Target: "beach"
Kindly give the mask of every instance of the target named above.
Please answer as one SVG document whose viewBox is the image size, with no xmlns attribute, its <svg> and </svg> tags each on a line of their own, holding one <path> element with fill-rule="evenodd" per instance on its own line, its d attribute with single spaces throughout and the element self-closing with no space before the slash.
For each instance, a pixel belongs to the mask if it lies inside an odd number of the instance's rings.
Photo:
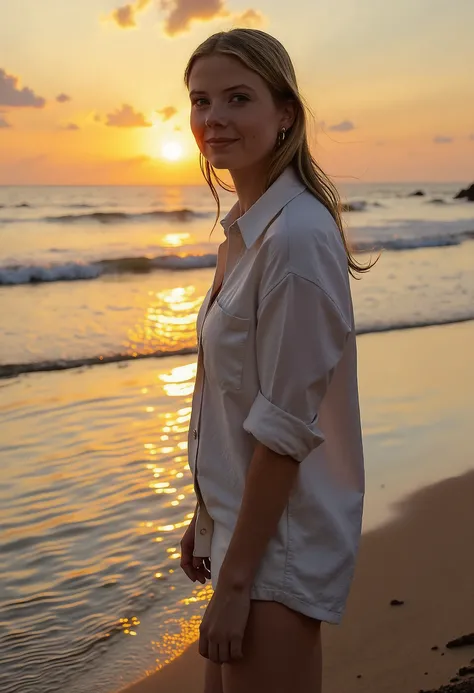
<svg viewBox="0 0 474 693">
<path fill-rule="evenodd" d="M 1 548 L 10 558 L 11 583 L 17 592 L 42 579 L 43 603 L 24 598 L 4 613 L 11 633 L 43 631 L 50 640 L 43 645 L 36 640 L 34 651 L 53 645 L 70 652 L 79 632 L 89 630 L 88 664 L 77 655 L 74 681 L 68 684 L 70 690 L 121 691 L 134 681 L 133 693 L 198 690 L 204 667 L 194 644 L 210 590 L 192 585 L 177 567 L 184 517 L 193 507 L 191 477 L 178 446 L 186 431 L 186 407 L 193 384 L 193 356 L 177 356 L 164 359 L 149 359 L 127 365 L 113 364 L 64 372 L 30 374 L 2 381 L 3 412 L 8 424 L 12 440 L 19 435 L 16 425 L 24 431 L 18 459 L 41 438 L 54 459 L 36 471 L 31 456 L 27 476 L 38 500 L 32 502 L 31 493 L 11 513 L 40 523 L 41 538 L 26 530 L 9 528 L 10 540 Z M 473 562 L 473 458 L 471 449 L 474 369 L 470 347 L 474 339 L 474 322 L 360 336 L 359 341 L 359 373 L 367 471 L 367 493 L 361 554 L 343 625 L 324 627 L 324 691 L 419 691 L 444 684 L 474 657 L 474 647 L 446 649 L 446 642 L 474 631 Z M 51 641 L 55 621 L 66 626 L 74 616 L 79 631 L 72 631 L 68 641 Z M 38 667 L 34 689 L 54 690 L 53 661 L 49 661 L 47 684 Z M 177 429 L 162 446 L 178 449 L 164 453 L 159 441 L 163 428 Z M 14 650 L 4 659 L 17 669 Z M 148 462 L 158 455 L 170 457 L 168 462 Z M 11 678 L 6 690 L 16 690 L 17 681 Z M 30 413 L 27 436 L 24 428 L 25 412 Z M 89 442 L 75 439 L 88 431 Z M 390 606 L 391 599 L 403 601 L 404 605 Z M 65 678 L 61 667 L 56 685 Z"/>
<path fill-rule="evenodd" d="M 0 29 L 0 693 L 203 693 L 206 660 L 199 655 L 200 628 L 219 576 L 215 555 L 207 583 L 192 582 L 182 570 L 181 543 L 195 516 L 198 471 L 205 501 L 217 527 L 222 498 L 239 488 L 253 449 L 252 415 L 264 410 L 262 428 L 280 427 L 283 448 L 295 416 L 302 436 L 315 441 L 331 469 L 314 469 L 327 486 L 315 490 L 315 509 L 308 509 L 309 489 L 291 496 L 279 529 L 287 554 L 274 546 L 286 581 L 297 564 L 301 583 L 334 574 L 330 604 L 315 583 L 302 591 L 315 596 L 314 613 L 335 614 L 338 625 L 323 623 L 323 693 L 474 693 L 474 91 L 472 87 L 474 0 L 458 2 L 271 2 L 164 0 L 53 2 L 2 2 Z M 306 542 L 308 562 L 298 553 L 291 520 L 301 514 L 301 541 L 329 526 L 328 561 L 319 556 L 319 542 Z M 307 291 L 282 310 L 283 278 Z M 357 476 L 338 472 L 350 455 L 355 440 Z M 331 397 L 311 405 L 312 393 L 332 382 Z M 269 507 L 277 473 L 273 465 L 266 475 Z M 341 342 L 341 321 L 350 328 L 350 355 Z M 287 691 L 262 690 L 257 693 L 297 693 L 296 671 Z M 350 409 L 352 423 L 337 427 L 337 419 Z M 261 335 L 275 352 L 262 358 Z M 236 416 L 246 429 L 227 434 Z M 350 585 L 341 579 L 351 553 Z M 336 507 L 343 496 L 347 514 L 343 522 Z M 358 390 L 362 443 L 354 404 Z M 350 588 L 347 606 L 334 597 Z M 212 533 L 207 525 L 196 532 L 203 541 Z M 295 367 L 290 376 L 271 361 Z M 208 413 L 225 407 L 226 421 Z M 260 525 L 257 498 L 251 524 Z M 321 350 L 330 357 L 321 368 Z"/>
<path fill-rule="evenodd" d="M 323 625 L 324 664 L 323 669 L 323 693 L 407 693 L 436 689 L 456 676 L 460 668 L 472 664 L 474 645 L 448 649 L 447 643 L 464 635 L 474 633 L 474 551 L 474 455 L 469 440 L 469 420 L 474 409 L 474 399 L 470 391 L 474 382 L 474 368 L 468 350 L 474 339 L 474 323 L 442 329 L 432 328 L 388 335 L 378 335 L 359 340 L 362 401 L 365 412 L 383 392 L 391 393 L 393 400 L 383 413 L 375 405 L 370 414 L 391 419 L 385 424 L 392 429 L 394 442 L 405 434 L 409 443 L 397 448 L 404 471 L 397 477 L 391 465 L 376 473 L 370 466 L 366 525 L 378 527 L 364 532 L 354 581 L 343 622 L 340 626 Z M 182 656 L 156 674 L 126 689 L 126 693 L 189 693 L 202 689 L 204 662 L 194 643 Z M 415 428 L 424 426 L 429 412 L 437 412 L 439 427 L 425 432 L 427 439 L 416 442 Z M 451 348 L 457 348 L 460 359 L 455 367 L 438 365 Z M 447 412 L 457 398 L 459 419 Z M 366 419 L 367 430 L 380 424 Z M 376 387 L 385 374 L 385 388 Z M 455 433 L 447 428 L 448 424 L 457 425 Z M 404 603 L 391 606 L 392 599 Z M 373 483 L 376 474 L 380 483 Z"/>
<path fill-rule="evenodd" d="M 135 684 L 135 691 L 198 691 L 203 664 L 195 649 L 200 625 L 212 588 L 191 583 L 179 568 L 179 542 L 192 516 L 195 500 L 187 455 L 187 436 L 196 368 L 195 316 L 212 278 L 220 228 L 209 238 L 214 208 L 199 188 L 13 188 L 0 190 L 2 253 L 0 260 L 0 549 L 0 683 L 3 693 L 120 692 Z M 426 185 L 426 197 L 411 197 L 412 185 L 354 186 L 348 200 L 360 210 L 349 213 L 351 234 L 364 262 L 369 246 L 385 247 L 379 262 L 360 282 L 352 282 L 359 358 L 359 382 L 366 469 L 366 493 L 361 554 L 347 610 L 341 627 L 324 627 L 324 692 L 428 690 L 446 683 L 474 657 L 474 647 L 445 648 L 448 641 L 474 631 L 473 568 L 471 554 L 473 517 L 472 444 L 474 311 L 474 213 L 470 204 L 454 201 L 455 184 Z M 405 604 L 390 606 L 392 598 Z"/>
<path fill-rule="evenodd" d="M 470 666 L 473 675 L 474 643 L 474 526 L 473 518 L 474 470 L 461 476 L 450 478 L 416 492 L 397 505 L 397 519 L 363 536 L 357 570 L 343 623 L 339 626 L 323 625 L 323 693 L 413 693 L 435 689 L 455 678 L 461 668 Z M 205 660 L 200 656 L 195 643 L 179 658 L 156 674 L 127 689 L 125 693 L 192 693 L 202 690 Z M 447 647 L 448 643 L 467 634 L 472 634 L 471 644 L 463 647 Z M 463 690 L 474 690 L 474 677 L 469 688 L 465 682 Z M 467 676 L 457 676 L 458 681 L 467 681 Z"/>
</svg>

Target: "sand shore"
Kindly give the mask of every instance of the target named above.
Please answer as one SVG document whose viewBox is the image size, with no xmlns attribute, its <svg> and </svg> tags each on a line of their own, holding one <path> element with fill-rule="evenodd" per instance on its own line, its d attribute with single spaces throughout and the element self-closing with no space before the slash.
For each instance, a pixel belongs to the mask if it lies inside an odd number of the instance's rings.
<svg viewBox="0 0 474 693">
<path fill-rule="evenodd" d="M 399 505 L 397 519 L 382 527 L 364 534 L 354 582 L 343 623 L 337 627 L 325 625 L 323 629 L 324 655 L 324 693 L 413 693 L 435 689 L 451 680 L 461 668 L 471 665 L 474 657 L 474 643 L 459 647 L 447 647 L 448 642 L 474 631 L 474 470 L 462 476 L 451 478 L 417 492 Z M 126 689 L 127 693 L 198 693 L 202 690 L 204 663 L 194 644 L 180 657 L 157 673 Z M 474 680 L 469 682 L 461 675 L 459 691 L 470 691 Z M 404 603 L 391 606 L 392 599 Z"/>
</svg>

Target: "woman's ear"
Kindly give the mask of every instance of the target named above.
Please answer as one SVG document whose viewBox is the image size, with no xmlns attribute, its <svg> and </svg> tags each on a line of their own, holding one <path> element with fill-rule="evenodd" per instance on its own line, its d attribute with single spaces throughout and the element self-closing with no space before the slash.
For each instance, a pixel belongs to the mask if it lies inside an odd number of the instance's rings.
<svg viewBox="0 0 474 693">
<path fill-rule="evenodd" d="M 292 127 L 296 118 L 296 105 L 294 100 L 286 100 L 282 107 L 282 115 L 281 120 L 280 127 L 285 127 L 287 130 Z"/>
</svg>

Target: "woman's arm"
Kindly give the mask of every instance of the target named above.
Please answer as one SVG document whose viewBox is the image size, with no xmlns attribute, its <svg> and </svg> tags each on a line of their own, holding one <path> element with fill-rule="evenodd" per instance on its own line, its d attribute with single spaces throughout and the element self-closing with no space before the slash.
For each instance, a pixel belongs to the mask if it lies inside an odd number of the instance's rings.
<svg viewBox="0 0 474 693">
<path fill-rule="evenodd" d="M 246 483 L 240 511 L 232 538 L 222 565 L 216 590 L 249 590 L 270 539 L 275 535 L 279 521 L 286 506 L 298 472 L 299 463 L 291 457 L 278 454 L 259 442 L 255 449 L 246 478 Z"/>
<path fill-rule="evenodd" d="M 223 663 L 242 658 L 243 637 L 250 610 L 250 588 L 268 543 L 276 531 L 278 523 L 287 503 L 298 472 L 298 462 L 291 457 L 278 454 L 258 441 L 249 467 L 239 515 L 219 576 L 215 591 L 208 606 L 200 628 L 199 651 L 201 655 L 216 663 Z"/>
</svg>

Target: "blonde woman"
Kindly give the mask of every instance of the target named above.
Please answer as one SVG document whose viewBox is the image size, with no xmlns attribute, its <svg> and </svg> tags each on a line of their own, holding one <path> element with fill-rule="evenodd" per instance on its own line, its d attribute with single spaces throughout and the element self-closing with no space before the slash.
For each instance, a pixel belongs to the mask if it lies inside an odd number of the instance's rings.
<svg viewBox="0 0 474 693">
<path fill-rule="evenodd" d="M 201 153 L 201 169 L 220 210 L 216 184 L 226 187 L 216 171 L 228 170 L 238 199 L 222 222 L 226 240 L 219 246 L 215 278 L 198 314 L 198 365 L 189 433 L 189 458 L 197 500 L 196 513 L 182 540 L 182 568 L 191 580 L 204 583 L 211 578 L 214 592 L 201 624 L 199 650 L 206 661 L 205 693 L 318 693 L 321 689 L 321 622 L 338 623 L 342 616 L 352 578 L 360 534 L 364 492 L 364 470 L 357 383 L 356 344 L 349 276 L 368 270 L 351 256 L 343 231 L 338 193 L 311 156 L 307 140 L 305 109 L 290 58 L 280 42 L 260 30 L 237 29 L 212 35 L 191 56 L 184 75 L 191 102 L 191 128 Z"/>
</svg>

